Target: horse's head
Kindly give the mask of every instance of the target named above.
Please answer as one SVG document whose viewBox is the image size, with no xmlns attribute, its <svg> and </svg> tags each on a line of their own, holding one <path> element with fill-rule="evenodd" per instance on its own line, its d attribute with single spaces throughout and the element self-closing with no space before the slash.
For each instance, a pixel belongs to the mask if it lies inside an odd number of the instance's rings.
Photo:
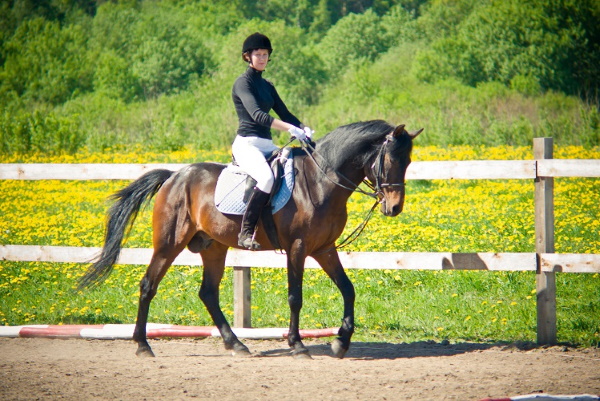
<svg viewBox="0 0 600 401">
<path fill-rule="evenodd" d="M 374 185 L 381 202 L 381 212 L 387 216 L 395 216 L 402 212 L 405 198 L 405 176 L 407 168 L 411 162 L 412 141 L 424 130 L 422 128 L 413 132 L 409 132 L 405 130 L 404 125 L 399 125 L 390 133 L 386 136 L 377 153 L 367 175 L 370 180 Z"/>
</svg>

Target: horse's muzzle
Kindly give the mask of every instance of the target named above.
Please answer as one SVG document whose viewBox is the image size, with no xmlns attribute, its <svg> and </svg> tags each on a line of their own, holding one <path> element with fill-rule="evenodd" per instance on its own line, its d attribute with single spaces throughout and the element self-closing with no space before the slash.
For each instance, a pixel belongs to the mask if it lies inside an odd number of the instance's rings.
<svg viewBox="0 0 600 401">
<path fill-rule="evenodd" d="M 397 204 L 393 205 L 390 207 L 388 207 L 387 202 L 383 201 L 381 205 L 381 211 L 385 216 L 392 217 L 396 216 L 401 213 L 403 209 L 403 205 L 401 204 Z"/>
<path fill-rule="evenodd" d="M 395 185 L 390 185 L 385 187 L 379 192 L 381 207 L 381 213 L 386 216 L 391 217 L 396 216 L 402 212 L 405 198 L 404 184 L 399 184 Z"/>
<path fill-rule="evenodd" d="M 400 196 L 395 199 L 389 199 L 396 197 L 385 196 L 381 201 L 381 208 L 380 210 L 383 215 L 390 217 L 396 216 L 402 212 L 403 209 L 404 199 L 403 193 L 402 196 Z"/>
</svg>

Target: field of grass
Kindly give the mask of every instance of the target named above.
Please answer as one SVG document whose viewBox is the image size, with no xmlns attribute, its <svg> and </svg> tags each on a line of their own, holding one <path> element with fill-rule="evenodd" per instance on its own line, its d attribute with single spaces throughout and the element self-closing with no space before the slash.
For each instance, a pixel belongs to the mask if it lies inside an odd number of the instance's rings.
<svg viewBox="0 0 600 401">
<path fill-rule="evenodd" d="M 400 342 L 447 339 L 451 341 L 534 341 L 536 337 L 535 276 L 532 272 L 428 271 L 357 270 L 348 271 L 357 291 L 356 314 L 356 340 Z M 404 213 L 395 219 L 376 215 L 360 238 L 349 247 L 350 251 L 461 252 L 534 252 L 533 183 L 527 180 L 432 181 L 409 181 Z M 117 266 L 109 280 L 96 290 L 79 292 L 74 291 L 76 280 L 86 269 L 85 265 L 66 263 L 25 263 L 0 261 L 0 325 L 41 324 L 134 323 L 137 309 L 138 285 L 146 266 Z M 101 246 L 108 195 L 127 184 L 123 181 L 0 181 L 0 244 L 21 244 L 83 246 Z M 600 211 L 598 207 L 600 179 L 555 179 L 556 253 L 600 253 Z M 557 274 L 558 341 L 588 346 L 600 343 L 600 276 L 596 274 L 566 274 Z M 212 325 L 211 320 L 197 296 L 201 275 L 201 266 L 173 267 L 166 276 L 152 305 L 149 320 L 153 322 L 192 325 Z M 166 154 L 155 154 L 132 149 L 128 152 L 82 153 L 72 156 L 2 155 L 0 162 L 127 163 L 171 162 L 184 163 L 201 160 L 228 161 L 228 151 L 195 152 L 187 150 Z M 252 323 L 254 327 L 287 327 L 288 315 L 285 269 L 256 268 L 252 272 Z M 301 327 L 306 328 L 334 327 L 339 325 L 342 314 L 342 297 L 322 271 L 310 269 L 306 271 Z M 463 147 L 441 148 L 416 146 L 412 160 L 532 159 L 532 150 L 526 147 Z M 126 247 L 151 247 L 150 207 L 139 215 Z M 347 205 L 350 213 L 347 234 L 359 223 L 370 206 L 371 200 L 355 194 Z M 599 148 L 566 147 L 555 149 L 555 158 L 600 158 Z M 228 269 L 223 280 L 221 302 L 227 317 L 233 318 L 232 270 Z"/>
</svg>

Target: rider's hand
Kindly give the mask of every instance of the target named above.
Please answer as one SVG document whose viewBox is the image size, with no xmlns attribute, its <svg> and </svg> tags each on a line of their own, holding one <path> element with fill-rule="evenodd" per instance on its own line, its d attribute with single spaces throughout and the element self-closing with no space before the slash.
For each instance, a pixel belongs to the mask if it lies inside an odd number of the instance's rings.
<svg viewBox="0 0 600 401">
<path fill-rule="evenodd" d="M 306 126 L 304 127 L 304 131 L 306 135 L 306 137 L 310 139 L 314 133 L 315 131 L 310 128 Z"/>
<path fill-rule="evenodd" d="M 300 141 L 304 141 L 307 137 L 305 131 L 297 127 L 294 126 L 287 131 L 294 137 L 300 140 Z"/>
</svg>

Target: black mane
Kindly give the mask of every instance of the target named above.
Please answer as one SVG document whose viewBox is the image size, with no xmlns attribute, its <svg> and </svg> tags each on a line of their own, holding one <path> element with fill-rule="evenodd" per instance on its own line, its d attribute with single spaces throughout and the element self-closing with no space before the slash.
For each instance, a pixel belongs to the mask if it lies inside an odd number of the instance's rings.
<svg viewBox="0 0 600 401">
<path fill-rule="evenodd" d="M 362 168 L 368 164 L 378 152 L 383 143 L 385 136 L 393 132 L 395 127 L 382 120 L 373 120 L 371 121 L 359 122 L 341 126 L 332 131 L 317 142 L 317 150 L 328 162 L 329 166 L 336 170 L 349 161 L 355 164 L 357 168 Z M 402 157 L 406 153 L 410 153 L 412 146 L 412 142 L 408 135 L 404 135 L 393 142 L 393 148 L 389 149 L 390 153 L 398 157 Z"/>
</svg>

